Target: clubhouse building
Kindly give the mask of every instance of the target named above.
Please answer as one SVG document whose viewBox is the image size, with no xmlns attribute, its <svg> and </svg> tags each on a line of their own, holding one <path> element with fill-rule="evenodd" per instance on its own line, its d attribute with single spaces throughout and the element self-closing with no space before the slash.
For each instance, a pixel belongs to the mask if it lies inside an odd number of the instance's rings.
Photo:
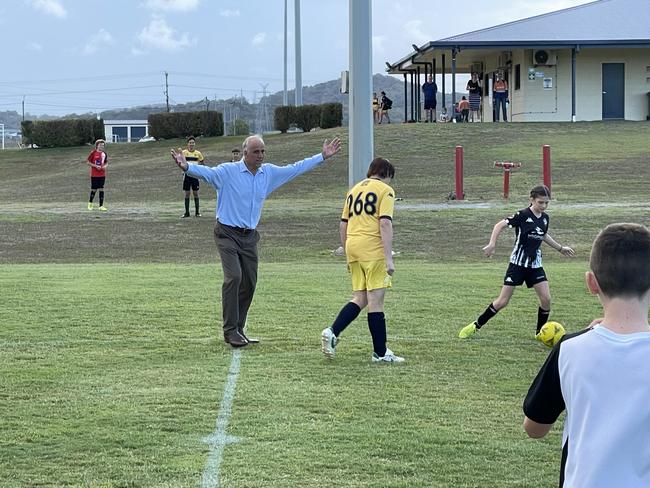
<svg viewBox="0 0 650 488">
<path fill-rule="evenodd" d="M 482 86 L 482 121 L 494 121 L 492 87 L 499 72 L 509 84 L 508 120 L 517 122 L 540 121 L 650 120 L 650 0 L 600 0 L 582 5 L 430 42 L 421 46 L 413 45 L 413 51 L 394 63 L 387 63 L 387 72 L 404 76 L 405 119 L 421 120 L 421 86 L 428 74 L 443 75 L 439 91 L 451 91 L 452 103 L 457 102 L 455 92 L 465 92 L 465 75 L 461 86 L 457 85 L 456 75 L 478 73 Z M 450 74 L 452 87 L 444 86 L 449 77 Z"/>
</svg>

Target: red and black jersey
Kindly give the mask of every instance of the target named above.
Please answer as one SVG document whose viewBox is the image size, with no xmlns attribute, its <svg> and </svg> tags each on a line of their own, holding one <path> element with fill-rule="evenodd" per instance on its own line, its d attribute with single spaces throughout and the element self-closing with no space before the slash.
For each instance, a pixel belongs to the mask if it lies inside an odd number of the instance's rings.
<svg viewBox="0 0 650 488">
<path fill-rule="evenodd" d="M 108 157 L 106 153 L 102 151 L 93 150 L 90 154 L 87 159 L 88 162 L 92 163 L 93 166 L 91 167 L 90 174 L 91 177 L 102 177 L 106 175 L 105 166 L 108 161 Z"/>
</svg>

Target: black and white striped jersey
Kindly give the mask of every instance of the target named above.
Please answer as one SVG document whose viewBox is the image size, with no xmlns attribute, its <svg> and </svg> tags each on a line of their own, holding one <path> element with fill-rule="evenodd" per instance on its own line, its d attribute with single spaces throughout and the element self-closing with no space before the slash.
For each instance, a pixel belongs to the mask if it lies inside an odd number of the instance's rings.
<svg viewBox="0 0 650 488">
<path fill-rule="evenodd" d="M 526 208 L 505 219 L 510 228 L 515 228 L 516 241 L 510 259 L 510 263 L 527 268 L 537 268 L 542 267 L 542 255 L 540 247 L 548 230 L 549 222 L 549 217 L 546 213 L 542 213 L 540 217 L 536 217 L 530 208 Z"/>
</svg>

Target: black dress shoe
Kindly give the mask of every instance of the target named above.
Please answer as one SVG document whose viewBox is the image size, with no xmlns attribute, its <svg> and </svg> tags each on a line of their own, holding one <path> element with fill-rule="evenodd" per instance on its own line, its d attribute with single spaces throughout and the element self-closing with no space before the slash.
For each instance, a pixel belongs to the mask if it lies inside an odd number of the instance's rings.
<svg viewBox="0 0 650 488">
<path fill-rule="evenodd" d="M 247 336 L 242 332 L 240 332 L 239 335 L 243 336 L 248 343 L 251 344 L 256 344 L 260 342 L 260 339 L 256 338 L 250 338 Z"/>
<path fill-rule="evenodd" d="M 225 342 L 235 348 L 244 347 L 250 343 L 240 334 L 236 332 L 224 337 Z"/>
</svg>

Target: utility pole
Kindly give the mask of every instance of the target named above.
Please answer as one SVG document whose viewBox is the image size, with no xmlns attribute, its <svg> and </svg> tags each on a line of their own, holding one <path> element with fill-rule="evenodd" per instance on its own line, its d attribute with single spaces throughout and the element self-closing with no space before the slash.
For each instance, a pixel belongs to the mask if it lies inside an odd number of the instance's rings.
<svg viewBox="0 0 650 488">
<path fill-rule="evenodd" d="M 206 108 L 206 112 L 210 110 L 209 109 L 210 102 L 207 96 L 205 98 Z"/>
<path fill-rule="evenodd" d="M 26 120 L 25 119 L 25 95 L 23 95 L 22 102 L 22 121 Z"/>
<path fill-rule="evenodd" d="M 168 80 L 168 72 L 165 71 L 165 88 L 166 106 L 166 110 L 168 113 L 170 112 L 169 101 Z"/>
<path fill-rule="evenodd" d="M 294 13 L 295 19 L 295 62 L 296 70 L 295 76 L 296 80 L 295 95 L 295 106 L 302 106 L 303 102 L 302 91 L 301 59 L 301 37 L 300 14 L 300 0 L 295 0 L 295 9 Z"/>
<path fill-rule="evenodd" d="M 287 17 L 287 0 L 284 0 L 284 81 L 283 102 L 283 106 L 287 106 L 288 104 L 287 77 L 287 24 L 288 26 Z"/>
</svg>

